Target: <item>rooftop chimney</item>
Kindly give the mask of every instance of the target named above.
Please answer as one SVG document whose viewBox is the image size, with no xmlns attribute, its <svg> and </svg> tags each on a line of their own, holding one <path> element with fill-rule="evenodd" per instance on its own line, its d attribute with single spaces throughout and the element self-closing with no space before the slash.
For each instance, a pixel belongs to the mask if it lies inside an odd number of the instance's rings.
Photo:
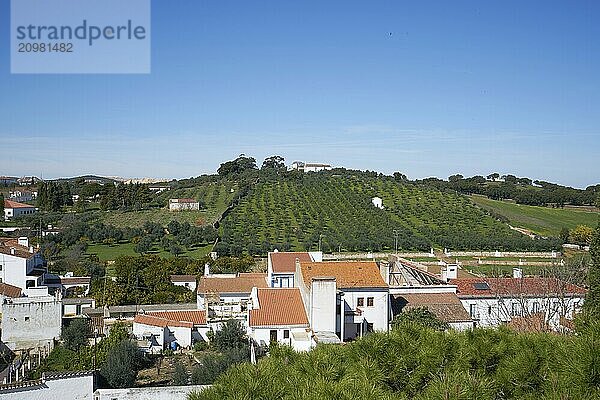
<svg viewBox="0 0 600 400">
<path fill-rule="evenodd" d="M 29 247 L 29 239 L 26 237 L 19 237 L 18 239 L 18 243 L 20 246 Z"/>
<path fill-rule="evenodd" d="M 210 268 L 208 263 L 205 263 L 204 270 L 204 276 L 209 276 L 210 274 Z"/>
<path fill-rule="evenodd" d="M 10 253 L 11 255 L 15 255 L 15 253 L 16 249 L 13 247 L 10 248 Z"/>
<path fill-rule="evenodd" d="M 514 269 L 513 267 L 513 278 L 521 278 L 523 277 L 523 273 L 521 268 L 519 268 L 515 267 Z"/>
</svg>

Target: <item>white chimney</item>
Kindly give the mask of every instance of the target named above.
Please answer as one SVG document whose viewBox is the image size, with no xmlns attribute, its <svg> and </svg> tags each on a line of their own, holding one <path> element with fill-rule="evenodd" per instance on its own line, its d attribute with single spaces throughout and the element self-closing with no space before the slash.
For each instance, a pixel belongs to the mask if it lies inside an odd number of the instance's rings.
<svg viewBox="0 0 600 400">
<path fill-rule="evenodd" d="M 448 282 L 447 271 L 446 267 L 442 267 L 441 266 L 440 271 L 441 280 L 445 282 Z"/>
<path fill-rule="evenodd" d="M 209 263 L 205 263 L 204 270 L 204 276 L 209 276 L 210 274 L 210 270 Z"/>
<path fill-rule="evenodd" d="M 10 253 L 11 255 L 15 255 L 15 253 L 16 249 L 13 247 L 10 248 Z"/>
<path fill-rule="evenodd" d="M 458 264 L 448 264 L 446 268 L 446 275 L 448 280 L 453 279 L 457 279 Z"/>
<path fill-rule="evenodd" d="M 34 247 L 33 246 L 29 246 L 29 252 L 33 254 L 34 252 Z"/>
<path fill-rule="evenodd" d="M 29 239 L 26 237 L 19 237 L 18 239 L 18 243 L 20 246 L 29 247 Z"/>
<path fill-rule="evenodd" d="M 523 273 L 521 268 L 514 267 L 513 270 L 513 278 L 521 278 L 523 277 Z"/>
</svg>

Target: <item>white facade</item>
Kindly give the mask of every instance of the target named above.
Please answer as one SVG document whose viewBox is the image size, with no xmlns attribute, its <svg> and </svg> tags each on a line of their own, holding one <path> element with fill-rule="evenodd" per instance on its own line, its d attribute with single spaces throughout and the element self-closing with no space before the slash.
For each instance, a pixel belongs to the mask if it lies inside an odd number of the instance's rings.
<svg viewBox="0 0 600 400">
<path fill-rule="evenodd" d="M 196 211 L 200 209 L 200 205 L 198 201 L 195 201 L 191 199 L 169 199 L 169 210 L 174 211 Z"/>
<path fill-rule="evenodd" d="M 248 327 L 248 335 L 254 339 L 258 344 L 263 346 L 275 341 L 283 345 L 287 345 L 291 347 L 296 351 L 308 351 L 315 345 L 311 338 L 310 330 L 305 327 L 289 327 L 275 326 L 273 327 Z"/>
<path fill-rule="evenodd" d="M 54 297 L 50 296 L 41 297 L 6 299 L 2 307 L 2 328 L 1 339 L 7 346 L 13 350 L 25 349 L 43 346 L 60 338 L 62 319 L 62 305 L 61 301 Z"/>
<path fill-rule="evenodd" d="M 97 389 L 94 393 L 93 400 L 183 400 L 187 399 L 188 394 L 192 392 L 199 392 L 210 386 L 202 385 L 189 385 L 187 386 L 174 386 L 152 387 L 146 387 L 119 389 Z"/>
<path fill-rule="evenodd" d="M 35 213 L 37 209 L 33 206 L 26 206 L 28 207 L 23 206 L 15 207 L 9 206 L 7 207 L 5 201 L 4 216 L 5 220 L 10 220 L 10 219 L 24 215 L 30 215 Z"/>
<path fill-rule="evenodd" d="M 480 327 L 495 327 L 509 322 L 516 317 L 527 317 L 539 313 L 543 313 L 544 319 L 548 324 L 551 329 L 556 330 L 560 327 L 560 321 L 561 317 L 572 319 L 576 313 L 580 310 L 584 301 L 584 296 L 570 297 L 558 297 L 554 296 L 542 297 L 515 297 L 505 297 L 469 298 L 461 297 L 460 299 L 465 309 L 471 316 L 476 321 L 476 325 Z"/>
<path fill-rule="evenodd" d="M 356 289 L 342 289 L 343 296 L 340 296 L 340 305 L 344 311 L 344 327 L 339 326 L 341 319 L 337 319 L 336 331 L 343 335 L 344 340 L 352 339 L 363 335 L 372 331 L 388 331 L 390 307 L 389 306 L 389 293 L 387 289 Z"/>
<path fill-rule="evenodd" d="M 371 201 L 372 201 L 373 206 L 377 208 L 381 209 L 385 208 L 383 206 L 383 200 L 379 197 L 373 197 Z"/>
<path fill-rule="evenodd" d="M 20 238 L 18 245 L 12 246 L 6 245 L 7 252 L 0 252 L 0 282 L 9 284 L 20 288 L 24 290 L 29 287 L 41 286 L 42 282 L 42 275 L 45 268 L 43 259 L 39 253 L 34 251 L 34 248 L 30 246 L 27 238 Z"/>
<path fill-rule="evenodd" d="M 44 377 L 39 381 L 13 384 L 0 390 L 0 400 L 21 400 L 25 399 L 32 400 L 94 400 L 94 393 L 95 385 L 94 378 L 92 373 L 76 373 L 70 373 L 58 374 L 55 376 Z"/>
<path fill-rule="evenodd" d="M 290 170 L 295 170 L 303 172 L 318 172 L 326 170 L 331 170 L 332 166 L 328 164 L 318 163 L 308 163 L 300 161 L 294 161 L 290 166 Z"/>
</svg>

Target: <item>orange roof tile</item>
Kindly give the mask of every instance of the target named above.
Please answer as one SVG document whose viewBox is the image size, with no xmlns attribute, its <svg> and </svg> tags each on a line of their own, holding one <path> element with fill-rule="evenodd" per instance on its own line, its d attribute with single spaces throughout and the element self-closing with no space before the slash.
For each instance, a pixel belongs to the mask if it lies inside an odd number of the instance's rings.
<svg viewBox="0 0 600 400">
<path fill-rule="evenodd" d="M 299 259 L 300 262 L 311 262 L 313 261 L 309 253 L 305 252 L 270 252 L 269 255 L 274 273 L 294 273 L 296 268 L 296 259 Z"/>
<path fill-rule="evenodd" d="M 174 321 L 185 322 L 190 322 L 196 325 L 202 325 L 206 324 L 206 315 L 205 311 L 197 310 L 190 310 L 188 311 L 172 311 L 152 312 L 148 312 L 147 315 L 158 317 Z"/>
<path fill-rule="evenodd" d="M 268 326 L 308 326 L 308 321 L 300 292 L 298 288 L 279 288 L 275 289 L 269 288 L 267 289 L 258 289 L 258 296 L 259 308 L 250 310 L 249 315 L 249 325 L 253 327 Z"/>
<path fill-rule="evenodd" d="M 17 202 L 9 200 L 4 200 L 4 208 L 12 208 L 10 209 L 19 208 L 35 208 L 34 206 L 27 204 Z"/>
<path fill-rule="evenodd" d="M 0 283 L 0 294 L 6 297 L 17 298 L 17 297 L 21 297 L 21 288 L 8 284 L 4 283 Z"/>
<path fill-rule="evenodd" d="M 336 284 L 338 288 L 387 288 L 388 286 L 383 280 L 376 262 L 372 261 L 330 261 L 326 262 L 301 262 L 301 272 L 306 285 L 310 286 L 313 278 L 322 277 L 336 277 Z"/>
<path fill-rule="evenodd" d="M 263 288 L 267 288 L 266 277 L 266 273 L 241 273 L 234 277 L 204 276 L 200 278 L 197 291 L 200 293 L 212 292 L 219 293 L 250 293 L 253 287 Z"/>
<path fill-rule="evenodd" d="M 134 323 L 138 323 L 151 326 L 163 327 L 169 327 L 167 326 L 176 327 L 180 327 L 193 328 L 193 324 L 190 322 L 181 322 L 144 314 L 137 314 L 134 318 Z"/>
<path fill-rule="evenodd" d="M 11 255 L 11 248 L 14 248 L 14 256 L 27 259 L 31 258 L 35 255 L 35 251 L 31 253 L 29 248 L 18 244 L 18 240 L 12 239 L 4 240 L 0 239 L 0 252 L 7 255 Z"/>
<path fill-rule="evenodd" d="M 196 280 L 196 275 L 170 275 L 170 278 L 171 282 L 195 282 Z"/>
</svg>

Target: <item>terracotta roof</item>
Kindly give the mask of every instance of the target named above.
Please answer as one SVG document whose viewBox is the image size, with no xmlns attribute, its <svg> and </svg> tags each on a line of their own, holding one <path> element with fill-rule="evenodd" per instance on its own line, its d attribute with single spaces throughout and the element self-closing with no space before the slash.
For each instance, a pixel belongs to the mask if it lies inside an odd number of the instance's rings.
<svg viewBox="0 0 600 400">
<path fill-rule="evenodd" d="M 17 297 L 21 297 L 21 288 L 8 284 L 4 283 L 0 283 L 0 294 L 6 297 L 17 298 Z"/>
<path fill-rule="evenodd" d="M 253 287 L 262 288 L 267 288 L 266 277 L 266 273 L 240 273 L 237 277 L 204 276 L 200 278 L 198 288 L 198 293 L 214 292 L 219 293 L 250 293 Z"/>
<path fill-rule="evenodd" d="M 560 280 L 555 278 L 533 277 L 525 277 L 523 278 L 488 278 L 456 279 L 448 281 L 458 287 L 458 297 L 486 297 L 509 296 L 524 296 L 529 297 L 553 295 L 562 295 L 579 296 L 584 295 L 588 291 L 583 288 Z"/>
<path fill-rule="evenodd" d="M 472 320 L 455 293 L 409 293 L 392 296 L 392 309 L 395 316 L 401 312 L 417 308 L 426 308 L 434 314 L 439 319 L 446 322 L 467 322 Z"/>
<path fill-rule="evenodd" d="M 180 327 L 193 328 L 193 323 L 189 322 L 181 322 L 155 316 L 143 314 L 137 314 L 134 318 L 134 323 L 138 323 L 151 326 L 163 327 L 169 327 L 167 326 L 176 327 Z"/>
<path fill-rule="evenodd" d="M 191 310 L 187 311 L 172 311 L 150 312 L 145 315 L 167 319 L 172 321 L 185 322 L 190 322 L 196 325 L 202 325 L 206 324 L 206 315 L 205 311 L 197 310 Z"/>
<path fill-rule="evenodd" d="M 301 262 L 311 262 L 313 261 L 309 253 L 305 252 L 270 252 L 269 255 L 274 273 L 294 273 L 296 268 L 295 262 L 297 258 Z"/>
<path fill-rule="evenodd" d="M 308 326 L 308 321 L 300 292 L 298 288 L 289 288 L 275 289 L 269 288 L 267 289 L 258 289 L 258 296 L 259 308 L 250 310 L 249 315 L 249 325 L 253 327 L 266 326 Z"/>
<path fill-rule="evenodd" d="M 338 288 L 387 288 L 388 286 L 384 281 L 377 265 L 374 261 L 330 261 L 326 262 L 301 262 L 301 272 L 306 285 L 310 286 L 313 278 L 322 277 L 336 277 L 336 284 Z"/>
<path fill-rule="evenodd" d="M 171 282 L 196 282 L 196 275 L 170 275 L 170 278 Z"/>
<path fill-rule="evenodd" d="M 91 282 L 91 277 L 60 277 L 60 283 L 64 285 L 89 285 Z"/>
<path fill-rule="evenodd" d="M 26 204 L 4 199 L 4 208 L 12 208 L 10 209 L 19 208 L 35 208 L 34 206 L 27 204 Z"/>
<path fill-rule="evenodd" d="M 13 255 L 18 257 L 27 259 L 31 258 L 36 254 L 30 252 L 28 247 L 19 245 L 17 240 L 13 239 L 4 240 L 0 239 L 0 253 L 8 255 Z M 14 254 L 11 253 L 11 248 L 15 249 L 14 250 Z"/>
</svg>

